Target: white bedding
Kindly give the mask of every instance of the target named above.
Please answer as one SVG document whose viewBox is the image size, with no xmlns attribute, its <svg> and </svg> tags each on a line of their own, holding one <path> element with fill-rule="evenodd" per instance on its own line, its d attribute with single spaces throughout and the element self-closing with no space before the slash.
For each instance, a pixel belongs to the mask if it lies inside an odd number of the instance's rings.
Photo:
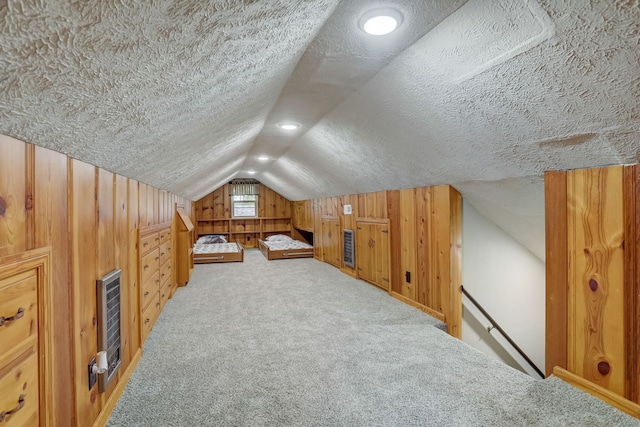
<svg viewBox="0 0 640 427">
<path fill-rule="evenodd" d="M 289 241 L 276 241 L 272 242 L 268 241 L 263 241 L 266 246 L 271 250 L 285 250 L 308 249 L 313 249 L 313 246 L 305 242 L 294 240 Z"/>
<path fill-rule="evenodd" d="M 230 243 L 204 244 L 195 243 L 194 248 L 194 254 L 207 254 L 224 253 L 239 252 L 239 249 L 237 243 L 234 242 Z"/>
</svg>

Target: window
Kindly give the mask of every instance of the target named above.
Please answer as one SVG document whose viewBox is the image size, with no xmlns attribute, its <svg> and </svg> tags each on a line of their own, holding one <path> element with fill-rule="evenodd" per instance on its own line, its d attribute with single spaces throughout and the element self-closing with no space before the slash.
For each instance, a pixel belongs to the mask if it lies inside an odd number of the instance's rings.
<svg viewBox="0 0 640 427">
<path fill-rule="evenodd" d="M 231 195 L 233 217 L 257 217 L 257 195 Z"/>
</svg>

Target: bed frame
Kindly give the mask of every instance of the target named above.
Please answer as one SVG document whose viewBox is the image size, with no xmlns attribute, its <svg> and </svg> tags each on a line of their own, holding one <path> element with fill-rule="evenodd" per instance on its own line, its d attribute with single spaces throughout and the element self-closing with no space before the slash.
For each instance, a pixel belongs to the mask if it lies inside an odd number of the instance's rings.
<svg viewBox="0 0 640 427">
<path fill-rule="evenodd" d="M 238 252 L 225 252 L 206 254 L 208 253 L 194 254 L 194 263 L 197 264 L 211 263 L 234 262 L 244 262 L 244 247 L 239 242 L 235 242 L 238 248 Z"/>
<path fill-rule="evenodd" d="M 309 258 L 314 256 L 314 248 L 302 249 L 296 249 L 274 250 L 271 249 L 266 245 L 264 241 L 259 239 L 258 241 L 260 250 L 265 257 L 269 260 L 283 259 L 296 258 Z"/>
</svg>

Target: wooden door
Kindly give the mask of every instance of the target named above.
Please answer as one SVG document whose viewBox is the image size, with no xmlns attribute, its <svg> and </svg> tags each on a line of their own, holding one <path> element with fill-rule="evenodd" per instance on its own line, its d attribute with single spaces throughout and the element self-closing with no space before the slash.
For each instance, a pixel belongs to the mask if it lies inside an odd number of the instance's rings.
<svg viewBox="0 0 640 427">
<path fill-rule="evenodd" d="M 372 222 L 362 222 L 358 221 L 356 229 L 356 259 L 358 270 L 358 277 L 384 289 L 389 291 L 389 262 L 390 258 L 389 247 L 389 228 L 388 223 Z"/>
<path fill-rule="evenodd" d="M 323 260 L 339 268 L 341 264 L 341 249 L 340 226 L 339 219 L 332 219 L 326 218 L 322 220 L 322 242 Z"/>
</svg>

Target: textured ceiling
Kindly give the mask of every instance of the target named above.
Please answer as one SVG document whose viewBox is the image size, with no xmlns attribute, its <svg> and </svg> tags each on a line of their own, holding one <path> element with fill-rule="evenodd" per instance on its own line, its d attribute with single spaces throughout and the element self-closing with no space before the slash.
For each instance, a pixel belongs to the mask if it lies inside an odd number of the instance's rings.
<svg viewBox="0 0 640 427">
<path fill-rule="evenodd" d="M 0 132 L 71 156 L 195 200 L 234 177 L 257 171 L 255 177 L 291 200 L 447 183 L 454 185 L 478 209 L 539 256 L 544 257 L 543 171 L 639 162 L 640 158 L 640 1 L 485 0 L 371 1 L 362 0 L 146 1 L 56 2 L 0 0 Z M 358 17 L 374 7 L 393 5 L 405 16 L 400 28 L 388 36 L 368 36 L 357 28 Z M 283 120 L 298 121 L 302 128 L 287 134 L 276 126 Z M 271 156 L 265 163 L 257 160 L 258 154 Z"/>
</svg>

